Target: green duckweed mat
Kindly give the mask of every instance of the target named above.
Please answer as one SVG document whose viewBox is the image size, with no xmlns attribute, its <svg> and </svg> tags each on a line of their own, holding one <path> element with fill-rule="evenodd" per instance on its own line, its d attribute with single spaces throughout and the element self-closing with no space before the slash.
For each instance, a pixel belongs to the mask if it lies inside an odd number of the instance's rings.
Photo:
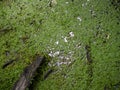
<svg viewBox="0 0 120 90">
<path fill-rule="evenodd" d="M 54 1 L 46 0 L 2 0 L 0 3 L 0 90 L 11 90 L 14 84 L 19 77 L 24 68 L 30 64 L 36 54 L 41 54 L 47 55 L 51 57 L 48 63 L 47 67 L 44 68 L 42 73 L 38 72 L 37 74 L 38 76 L 32 82 L 30 90 L 120 90 L 120 15 L 119 0 L 113 0 L 111 4 L 111 0 L 74 0 L 72 3 L 72 0 L 52 0 Z M 44 81 L 43 79 L 44 75 L 50 68 L 55 69 Z M 6 68 L 2 69 L 3 65 L 9 60 L 17 60 L 6 67 Z"/>
</svg>

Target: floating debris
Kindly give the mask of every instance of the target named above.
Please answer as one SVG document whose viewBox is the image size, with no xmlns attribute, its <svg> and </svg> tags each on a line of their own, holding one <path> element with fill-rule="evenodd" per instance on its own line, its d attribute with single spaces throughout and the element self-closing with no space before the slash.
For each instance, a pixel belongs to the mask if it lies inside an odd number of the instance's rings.
<svg viewBox="0 0 120 90">
<path fill-rule="evenodd" d="M 64 40 L 64 42 L 68 42 L 67 37 L 65 37 Z"/>
<path fill-rule="evenodd" d="M 73 32 L 69 32 L 70 37 L 74 37 L 74 33 Z"/>
<path fill-rule="evenodd" d="M 56 62 L 56 65 L 59 66 L 64 65 L 68 65 L 72 63 L 70 60 L 69 62 L 67 61 L 65 62 Z"/>
<path fill-rule="evenodd" d="M 59 50 L 58 52 L 57 50 L 54 54 L 54 56 L 56 56 L 60 54 Z"/>
<path fill-rule="evenodd" d="M 59 43 L 59 41 L 57 41 L 54 43 L 58 45 Z"/>
<path fill-rule="evenodd" d="M 67 4 L 69 4 L 69 2 L 64 2 Z"/>
<path fill-rule="evenodd" d="M 81 22 L 82 20 L 78 15 L 77 19 Z"/>
<path fill-rule="evenodd" d="M 47 54 L 51 57 L 54 57 L 59 55 L 60 53 L 61 52 L 57 51 L 53 53 L 51 50 L 49 54 Z"/>
</svg>

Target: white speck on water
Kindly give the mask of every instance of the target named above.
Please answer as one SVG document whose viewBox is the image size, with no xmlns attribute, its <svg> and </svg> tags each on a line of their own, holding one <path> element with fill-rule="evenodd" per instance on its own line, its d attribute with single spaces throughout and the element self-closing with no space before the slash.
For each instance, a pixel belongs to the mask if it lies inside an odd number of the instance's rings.
<svg viewBox="0 0 120 90">
<path fill-rule="evenodd" d="M 53 54 L 51 53 L 47 54 L 51 57 L 53 57 Z"/>
<path fill-rule="evenodd" d="M 64 40 L 64 42 L 68 42 L 67 39 L 67 37 L 65 37 Z"/>
<path fill-rule="evenodd" d="M 68 62 L 68 64 L 71 64 L 73 62 Z"/>
<path fill-rule="evenodd" d="M 72 54 L 72 52 L 69 52 L 69 54 Z"/>
<path fill-rule="evenodd" d="M 83 7 L 86 5 L 82 4 L 82 8 Z"/>
<path fill-rule="evenodd" d="M 81 22 L 82 21 L 81 17 L 78 16 L 77 19 Z"/>
<path fill-rule="evenodd" d="M 47 54 L 51 57 L 54 57 L 59 55 L 60 53 L 61 52 L 57 51 L 53 53 L 51 50 L 49 54 Z"/>
<path fill-rule="evenodd" d="M 64 59 L 68 60 L 71 59 L 67 57 Z"/>
<path fill-rule="evenodd" d="M 106 38 L 109 39 L 110 38 L 110 34 L 109 36 L 108 34 Z"/>
<path fill-rule="evenodd" d="M 51 57 L 53 57 L 53 52 L 51 50 L 50 53 L 48 55 Z"/>
<path fill-rule="evenodd" d="M 67 4 L 69 4 L 69 2 L 64 2 Z"/>
<path fill-rule="evenodd" d="M 91 0 L 86 0 L 89 2 Z"/>
<path fill-rule="evenodd" d="M 54 54 L 54 56 L 56 56 L 60 54 L 59 50 L 58 52 L 57 50 Z"/>
<path fill-rule="evenodd" d="M 74 33 L 73 32 L 69 32 L 70 37 L 74 37 Z"/>
<path fill-rule="evenodd" d="M 63 65 L 68 65 L 72 63 L 70 62 L 56 62 L 57 67 L 58 66 Z"/>
<path fill-rule="evenodd" d="M 54 43 L 58 45 L 59 43 L 59 41 L 57 41 Z"/>
</svg>

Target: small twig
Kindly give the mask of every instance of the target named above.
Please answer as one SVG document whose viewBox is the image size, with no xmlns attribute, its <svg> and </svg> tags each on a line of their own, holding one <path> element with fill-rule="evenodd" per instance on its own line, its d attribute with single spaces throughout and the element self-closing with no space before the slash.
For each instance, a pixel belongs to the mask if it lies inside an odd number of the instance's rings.
<svg viewBox="0 0 120 90">
<path fill-rule="evenodd" d="M 44 81 L 54 70 L 53 69 L 49 69 L 44 76 Z"/>
<path fill-rule="evenodd" d="M 17 58 L 7 61 L 2 67 L 2 69 L 4 69 L 11 64 L 16 61 L 20 59 L 17 59 L 20 57 L 15 57 Z"/>
<path fill-rule="evenodd" d="M 88 45 L 85 46 L 86 51 L 86 55 L 88 63 L 89 64 L 93 63 L 92 62 L 90 50 L 90 46 Z"/>
<path fill-rule="evenodd" d="M 11 60 L 7 62 L 2 66 L 2 69 L 6 68 L 6 67 L 11 64 L 16 60 Z"/>
</svg>

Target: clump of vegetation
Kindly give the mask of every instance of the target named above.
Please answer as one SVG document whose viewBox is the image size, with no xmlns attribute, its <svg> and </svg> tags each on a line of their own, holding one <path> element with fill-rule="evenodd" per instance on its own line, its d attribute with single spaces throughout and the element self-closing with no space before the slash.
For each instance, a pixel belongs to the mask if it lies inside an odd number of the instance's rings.
<svg viewBox="0 0 120 90">
<path fill-rule="evenodd" d="M 4 1 L 0 1 L 0 50 L 1 48 L 0 57 L 0 90 L 10 90 L 18 79 L 26 66 L 28 66 L 32 61 L 35 55 L 43 53 L 46 57 L 50 58 L 49 62 L 45 67 L 43 66 L 42 70 L 38 70 L 37 77 L 32 81 L 36 81 L 31 85 L 31 90 L 57 90 L 61 89 L 68 90 L 104 90 L 120 90 L 120 60 L 119 62 L 120 54 L 120 45 L 119 41 L 120 35 L 120 30 L 119 32 L 120 25 L 119 21 L 120 21 L 119 15 L 120 11 L 115 9 L 111 4 L 111 1 L 107 0 L 63 0 L 54 0 L 58 3 L 50 6 L 51 0 L 20 0 L 22 1 L 16 0 L 6 0 Z M 2 68 L 5 63 L 13 60 L 13 62 L 3 69 Z M 115 2 L 120 2 L 116 0 Z"/>
</svg>

